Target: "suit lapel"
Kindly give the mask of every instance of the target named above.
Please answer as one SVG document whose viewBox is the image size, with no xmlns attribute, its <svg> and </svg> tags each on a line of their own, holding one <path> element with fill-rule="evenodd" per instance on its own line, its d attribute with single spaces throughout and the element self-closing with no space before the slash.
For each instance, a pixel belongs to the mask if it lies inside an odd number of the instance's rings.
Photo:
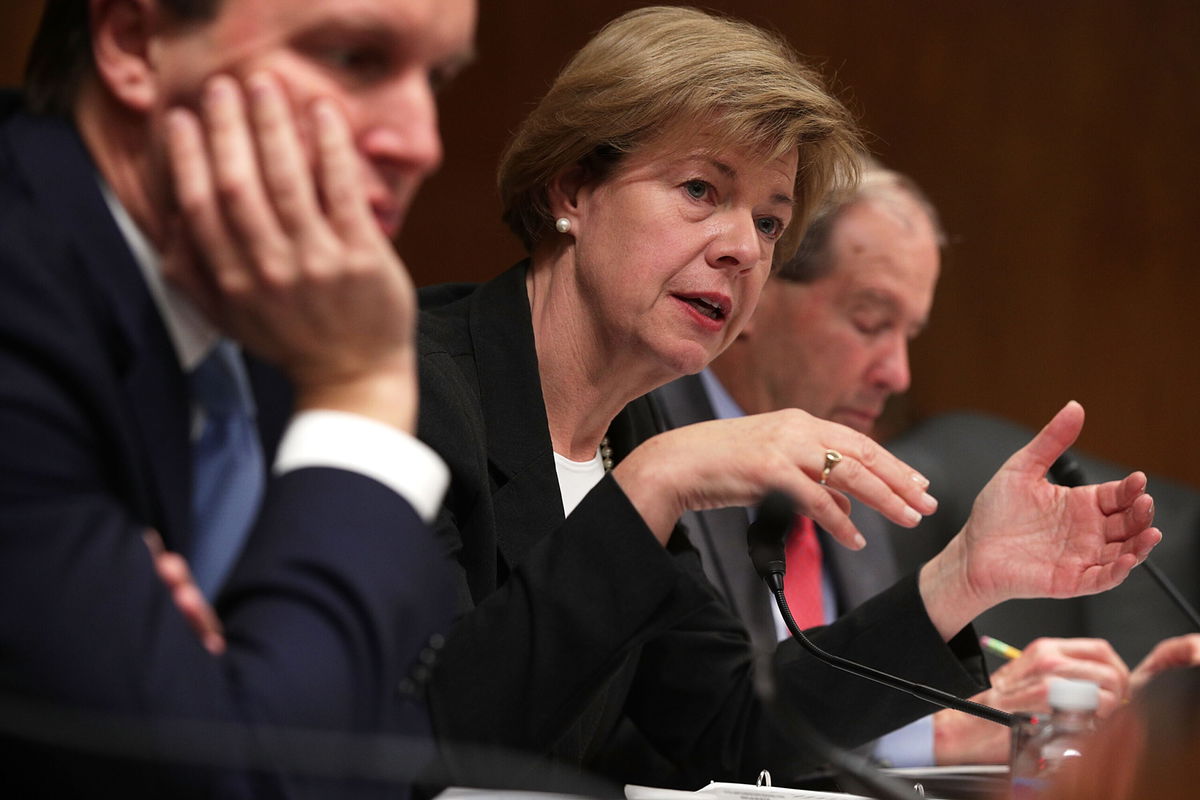
<svg viewBox="0 0 1200 800">
<path fill-rule="evenodd" d="M 821 531 L 825 562 L 833 576 L 838 590 L 839 612 L 843 613 L 856 607 L 899 580 L 901 576 L 894 552 L 886 520 L 877 512 L 854 500 L 851 518 L 867 540 L 867 547 L 858 551 L 852 551 L 836 543 L 825 532 Z"/>
<path fill-rule="evenodd" d="M 190 473 L 187 388 L 172 345 L 137 264 L 115 224 L 99 190 L 93 164 L 73 127 L 59 119 L 24 117 L 13 133 L 27 158 L 23 164 L 37 167 L 23 171 L 41 206 L 61 218 L 60 228 L 70 231 L 78 255 L 100 301 L 95 304 L 101 314 L 109 316 L 104 327 L 112 340 L 113 366 L 126 402 L 126 425 L 133 432 L 141 458 L 137 465 L 129 465 L 138 473 L 137 490 L 146 493 L 151 524 L 156 524 L 172 549 L 184 549 L 190 532 Z"/>
<path fill-rule="evenodd" d="M 545 532 L 558 526 L 564 518 L 540 381 L 525 282 L 526 267 L 523 263 L 480 287 L 471 297 L 470 332 L 478 370 L 480 400 L 487 431 L 487 453 L 495 487 L 493 498 L 500 551 L 509 566 L 518 564 Z"/>
</svg>

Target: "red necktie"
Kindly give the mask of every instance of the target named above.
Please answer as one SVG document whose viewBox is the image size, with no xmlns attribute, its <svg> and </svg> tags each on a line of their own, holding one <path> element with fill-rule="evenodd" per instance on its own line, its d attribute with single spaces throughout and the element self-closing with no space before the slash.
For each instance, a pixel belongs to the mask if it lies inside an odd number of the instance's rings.
<svg viewBox="0 0 1200 800">
<path fill-rule="evenodd" d="M 792 614 L 798 626 L 803 629 L 825 624 L 822 596 L 822 568 L 821 549 L 814 523 L 810 518 L 798 516 L 797 522 L 789 533 L 785 549 L 786 569 L 784 585 L 785 596 Z"/>
</svg>

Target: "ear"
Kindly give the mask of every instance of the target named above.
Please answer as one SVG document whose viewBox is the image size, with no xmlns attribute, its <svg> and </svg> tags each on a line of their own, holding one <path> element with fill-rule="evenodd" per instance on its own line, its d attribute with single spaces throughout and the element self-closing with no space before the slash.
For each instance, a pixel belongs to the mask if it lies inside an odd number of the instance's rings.
<svg viewBox="0 0 1200 800">
<path fill-rule="evenodd" d="M 577 164 L 562 170 L 552 179 L 547 187 L 547 199 L 552 218 L 567 217 L 573 224 L 578 222 L 581 200 L 587 193 L 585 170 Z"/>
<path fill-rule="evenodd" d="M 158 81 L 150 59 L 152 34 L 159 11 L 156 0 L 89 0 L 90 18 L 90 34 L 96 70 L 101 82 L 118 102 L 135 111 L 146 112 L 153 106 L 157 97 Z"/>
</svg>

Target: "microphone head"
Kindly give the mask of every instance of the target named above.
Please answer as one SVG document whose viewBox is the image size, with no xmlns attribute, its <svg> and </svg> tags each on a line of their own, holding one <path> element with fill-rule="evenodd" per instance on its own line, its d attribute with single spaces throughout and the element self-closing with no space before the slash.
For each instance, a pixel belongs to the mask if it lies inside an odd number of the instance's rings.
<svg viewBox="0 0 1200 800">
<path fill-rule="evenodd" d="M 759 506 L 755 520 L 747 529 L 747 539 L 751 558 L 757 573 L 765 579 L 772 575 L 783 575 L 786 569 L 784 552 L 786 536 L 793 524 L 795 515 L 795 503 L 791 496 L 781 490 L 773 489 L 767 492 Z"/>
</svg>

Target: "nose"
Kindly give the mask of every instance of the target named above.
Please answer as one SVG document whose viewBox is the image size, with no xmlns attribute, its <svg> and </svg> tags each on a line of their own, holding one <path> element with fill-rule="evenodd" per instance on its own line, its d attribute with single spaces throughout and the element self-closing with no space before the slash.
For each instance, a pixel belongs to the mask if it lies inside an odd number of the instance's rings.
<svg viewBox="0 0 1200 800">
<path fill-rule="evenodd" d="M 752 270 L 764 256 L 761 241 L 754 218 L 743 211 L 729 209 L 720 212 L 711 219 L 714 229 L 712 238 L 708 250 L 708 259 L 711 266 L 718 268 L 734 268 L 744 271 Z"/>
<path fill-rule="evenodd" d="M 905 392 L 910 387 L 911 377 L 908 350 L 908 339 L 903 333 L 897 332 L 887 336 L 875 361 L 872 377 L 873 382 L 893 394 Z"/>
<path fill-rule="evenodd" d="M 435 170 L 441 163 L 443 150 L 438 128 L 438 118 L 434 92 L 424 71 L 419 68 L 406 71 L 381 92 L 373 93 L 366 110 L 368 120 L 359 143 L 363 153 L 376 167 L 394 175 L 424 178 Z"/>
</svg>

